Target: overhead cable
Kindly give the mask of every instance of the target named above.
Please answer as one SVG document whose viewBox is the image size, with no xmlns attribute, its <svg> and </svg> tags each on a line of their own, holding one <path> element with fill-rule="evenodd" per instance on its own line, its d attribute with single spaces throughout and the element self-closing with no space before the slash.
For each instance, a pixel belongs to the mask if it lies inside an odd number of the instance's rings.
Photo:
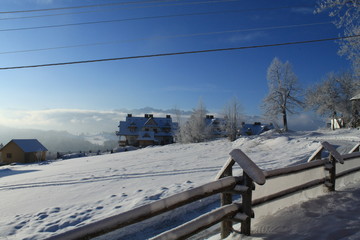
<svg viewBox="0 0 360 240">
<path fill-rule="evenodd" d="M 353 36 L 341 37 L 337 37 L 321 39 L 310 40 L 290 42 L 270 44 L 259 45 L 236 47 L 201 50 L 188 51 L 167 53 L 160 53 L 154 54 L 133 56 L 112 58 L 85 60 L 67 62 L 51 63 L 33 65 L 29 65 L 6 67 L 1 67 L 0 70 L 9 70 L 20 69 L 37 68 L 43 67 L 62 66 L 69 65 L 90 63 L 101 62 L 118 61 L 123 60 L 137 59 L 170 56 L 181 55 L 194 54 L 205 53 L 218 52 L 240 50 L 261 48 L 282 46 L 302 44 L 330 41 L 338 40 L 343 39 L 347 39 L 360 37 L 360 35 L 351 35 Z"/>
<path fill-rule="evenodd" d="M 88 11 L 74 12 L 62 13 L 50 14 L 36 15 L 28 16 L 14 17 L 10 17 L 0 18 L 0 21 L 8 20 L 27 19 L 36 18 L 51 17 L 55 16 L 72 15 L 83 14 L 101 12 L 117 11 L 120 8 L 113 9 L 115 8 L 110 8 L 112 9 Z M 121 8 L 122 9 L 126 9 L 126 10 L 130 9 L 147 8 L 161 7 L 176 6 L 183 6 L 190 5 L 205 4 L 212 3 L 229 2 L 240 1 L 238 0 L 211 0 L 213 1 L 209 1 L 187 2 L 176 3 L 166 4 L 160 4 L 154 5 L 140 6 Z M 264 11 L 269 11 L 287 9 L 294 9 L 308 7 L 314 7 L 311 5 L 299 5 L 295 6 L 285 6 L 281 7 L 265 8 L 251 8 L 249 9 L 233 10 L 239 12 Z"/>
<path fill-rule="evenodd" d="M 50 11 L 69 10 L 74 9 L 89 8 L 102 7 L 106 7 L 120 5 L 126 5 L 139 4 L 158 3 L 163 2 L 167 2 L 180 1 L 178 0 L 142 0 L 144 1 L 139 1 L 121 2 L 117 2 L 101 4 L 85 5 L 74 6 L 68 7 L 48 8 L 42 9 L 30 9 L 24 10 L 4 11 L 0 11 L 0 14 L 5 14 L 22 13 L 41 12 Z"/>
<path fill-rule="evenodd" d="M 224 31 L 219 31 L 207 32 L 187 34 L 179 34 L 173 35 L 157 36 L 146 38 L 142 38 L 122 40 L 114 41 L 100 42 L 84 44 L 80 44 L 63 46 L 43 48 L 34 49 L 20 50 L 1 52 L 0 51 L 0 55 L 7 54 L 21 53 L 32 52 L 44 51 L 62 49 L 82 47 L 98 46 L 102 45 L 119 44 L 119 43 L 132 42 L 150 40 L 160 40 L 165 39 L 182 38 L 191 37 L 204 36 L 224 34 L 233 33 L 245 32 L 254 31 L 260 31 L 271 30 L 291 28 L 300 27 L 304 27 L 320 25 L 331 24 L 333 23 L 329 21 L 329 22 L 308 23 L 306 24 L 288 25 L 276 26 L 256 28 L 244 29 L 240 29 Z"/>
<path fill-rule="evenodd" d="M 29 30 L 40 29 L 52 28 L 65 27 L 71 26 L 88 25 L 94 24 L 109 23 L 118 22 L 135 21 L 139 20 L 160 19 L 165 18 L 182 17 L 189 16 L 208 15 L 215 14 L 234 13 L 241 12 L 244 10 L 226 10 L 228 11 L 224 11 L 202 12 L 193 13 L 175 14 L 168 15 L 148 16 L 144 17 L 128 18 L 120 19 L 108 20 L 96 21 L 77 23 L 62 24 L 54 25 L 48 25 L 31 27 L 13 28 L 4 29 L 0 29 L 0 32 L 15 31 Z"/>
</svg>

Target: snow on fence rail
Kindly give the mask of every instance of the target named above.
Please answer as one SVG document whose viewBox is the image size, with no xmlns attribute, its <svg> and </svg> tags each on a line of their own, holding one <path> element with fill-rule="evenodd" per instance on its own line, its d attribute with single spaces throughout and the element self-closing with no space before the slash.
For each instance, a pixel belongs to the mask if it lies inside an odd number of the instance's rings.
<svg viewBox="0 0 360 240">
<path fill-rule="evenodd" d="M 128 211 L 69 231 L 49 238 L 47 240 L 69 239 L 91 239 L 159 215 L 166 212 L 219 193 L 221 194 L 221 207 L 194 219 L 182 225 L 160 234 L 151 239 L 156 240 L 184 239 L 216 224 L 221 222 L 221 237 L 225 238 L 234 232 L 233 223 L 241 223 L 240 234 L 251 235 L 251 218 L 275 212 L 279 209 L 298 201 L 306 193 L 306 198 L 320 195 L 327 191 L 334 191 L 339 184 L 337 179 L 344 183 L 344 176 L 353 176 L 355 172 L 360 171 L 360 144 L 356 145 L 349 154 L 341 155 L 328 142 L 323 142 L 321 146 L 309 159 L 307 163 L 268 171 L 263 171 L 248 157 L 240 149 L 235 149 L 230 153 L 230 157 L 218 174 L 215 181 L 203 185 Z M 243 175 L 239 177 L 234 177 L 232 169 L 236 162 L 243 170 Z M 233 195 L 241 195 L 240 200 L 233 202 Z M 321 157 L 323 150 L 330 154 L 325 158 Z"/>
</svg>

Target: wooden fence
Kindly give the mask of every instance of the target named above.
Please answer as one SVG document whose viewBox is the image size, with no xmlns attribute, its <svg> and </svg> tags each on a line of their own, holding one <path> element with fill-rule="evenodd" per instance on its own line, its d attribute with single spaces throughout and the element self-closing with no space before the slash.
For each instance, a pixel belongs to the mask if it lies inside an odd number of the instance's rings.
<svg viewBox="0 0 360 240">
<path fill-rule="evenodd" d="M 283 200 L 292 197 L 296 200 L 299 194 L 303 194 L 306 190 L 315 189 L 334 191 L 336 187 L 337 179 L 350 175 L 360 170 L 360 144 L 356 145 L 349 154 L 341 155 L 328 142 L 323 142 L 320 147 L 309 159 L 307 163 L 268 171 L 263 171 L 248 157 L 240 149 L 235 149 L 230 153 L 230 157 L 218 174 L 215 181 L 203 185 L 128 211 L 69 231 L 49 238 L 49 240 L 72 239 L 90 239 L 143 221 L 169 211 L 216 194 L 221 194 L 221 207 L 194 219 L 184 224 L 157 235 L 150 239 L 157 240 L 185 239 L 209 227 L 221 222 L 221 237 L 225 238 L 235 231 L 247 235 L 251 235 L 251 218 L 259 214 L 266 214 L 263 209 L 275 211 L 279 208 L 274 205 L 277 201 L 284 208 Z M 237 177 L 233 176 L 233 167 L 237 163 L 243 170 L 242 176 Z M 233 223 L 241 223 L 241 231 L 233 230 Z M 235 195 L 242 195 L 238 200 L 233 201 Z M 324 159 L 322 156 L 324 152 L 328 152 L 328 156 Z M 292 203 L 295 201 L 286 201 Z"/>
</svg>

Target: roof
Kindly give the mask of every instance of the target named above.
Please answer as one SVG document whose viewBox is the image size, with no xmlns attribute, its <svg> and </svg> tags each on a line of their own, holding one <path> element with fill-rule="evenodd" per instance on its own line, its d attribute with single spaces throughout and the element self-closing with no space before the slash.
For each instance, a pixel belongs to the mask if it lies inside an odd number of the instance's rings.
<svg viewBox="0 0 360 240">
<path fill-rule="evenodd" d="M 25 153 L 32 152 L 45 151 L 49 151 L 36 139 L 14 139 L 9 142 L 13 142 L 21 148 Z"/>
<path fill-rule="evenodd" d="M 120 135 L 127 136 L 140 136 L 139 132 L 144 131 L 146 127 L 147 128 L 157 128 L 158 130 L 155 134 L 155 136 L 172 136 L 173 134 L 171 131 L 169 132 L 162 131 L 165 129 L 172 128 L 172 129 L 176 129 L 177 127 L 177 123 L 173 123 L 171 118 L 153 117 L 138 117 L 128 116 L 127 118 L 126 116 L 126 121 L 120 121 L 119 128 L 117 135 L 122 136 Z M 135 128 L 133 131 L 129 128 Z"/>
<path fill-rule="evenodd" d="M 240 133 L 243 135 L 258 135 L 266 131 L 275 128 L 270 124 L 263 124 L 259 123 L 257 124 L 243 124 L 241 130 L 240 128 Z"/>
</svg>

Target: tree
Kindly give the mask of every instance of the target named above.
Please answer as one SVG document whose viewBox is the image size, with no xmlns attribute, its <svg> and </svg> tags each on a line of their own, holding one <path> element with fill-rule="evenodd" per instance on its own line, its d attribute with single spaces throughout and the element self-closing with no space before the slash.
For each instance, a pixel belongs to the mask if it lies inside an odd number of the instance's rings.
<svg viewBox="0 0 360 240">
<path fill-rule="evenodd" d="M 277 118 L 279 114 L 282 116 L 284 131 L 288 131 L 287 114 L 290 113 L 294 113 L 297 108 L 302 107 L 303 104 L 300 100 L 300 95 L 301 91 L 298 85 L 296 76 L 292 70 L 291 64 L 287 61 L 288 62 L 283 63 L 276 57 L 275 57 L 268 68 L 267 73 L 267 77 L 269 92 L 267 96 L 263 100 L 263 104 L 262 106 L 265 112 L 265 115 L 271 118 L 272 120 Z"/>
<path fill-rule="evenodd" d="M 360 4 L 359 0 L 320 0 L 317 7 L 315 12 L 320 13 L 328 10 L 329 16 L 334 17 L 335 19 L 334 23 L 336 27 L 344 29 L 344 36 L 347 37 L 356 35 L 360 35 L 360 28 L 359 24 L 360 16 Z M 342 56 L 346 56 L 352 63 L 353 68 L 354 72 L 357 76 L 360 76 L 360 37 L 351 37 L 339 41 L 340 48 L 338 54 Z"/>
<path fill-rule="evenodd" d="M 241 105 L 236 97 L 232 98 L 224 108 L 224 116 L 225 122 L 223 127 L 227 135 L 229 140 L 232 141 L 236 140 L 237 132 L 239 128 L 240 124 L 240 121 Z"/>
<path fill-rule="evenodd" d="M 345 122 L 349 123 L 351 119 L 352 112 L 352 108 L 350 99 L 358 93 L 360 89 L 360 84 L 358 80 L 349 72 L 335 73 L 332 72 L 327 75 L 325 79 L 321 82 L 309 87 L 305 96 L 305 101 L 308 109 L 315 110 L 319 115 L 324 116 L 332 116 L 336 113 L 340 113 L 343 115 Z"/>
<path fill-rule="evenodd" d="M 209 139 L 211 134 L 210 133 L 210 127 L 206 125 L 206 120 L 205 122 L 207 110 L 202 102 L 203 101 L 200 101 L 197 108 L 193 110 L 193 112 L 190 117 L 188 121 L 180 127 L 180 130 L 178 138 L 180 142 L 187 143 L 202 142 Z"/>
</svg>

